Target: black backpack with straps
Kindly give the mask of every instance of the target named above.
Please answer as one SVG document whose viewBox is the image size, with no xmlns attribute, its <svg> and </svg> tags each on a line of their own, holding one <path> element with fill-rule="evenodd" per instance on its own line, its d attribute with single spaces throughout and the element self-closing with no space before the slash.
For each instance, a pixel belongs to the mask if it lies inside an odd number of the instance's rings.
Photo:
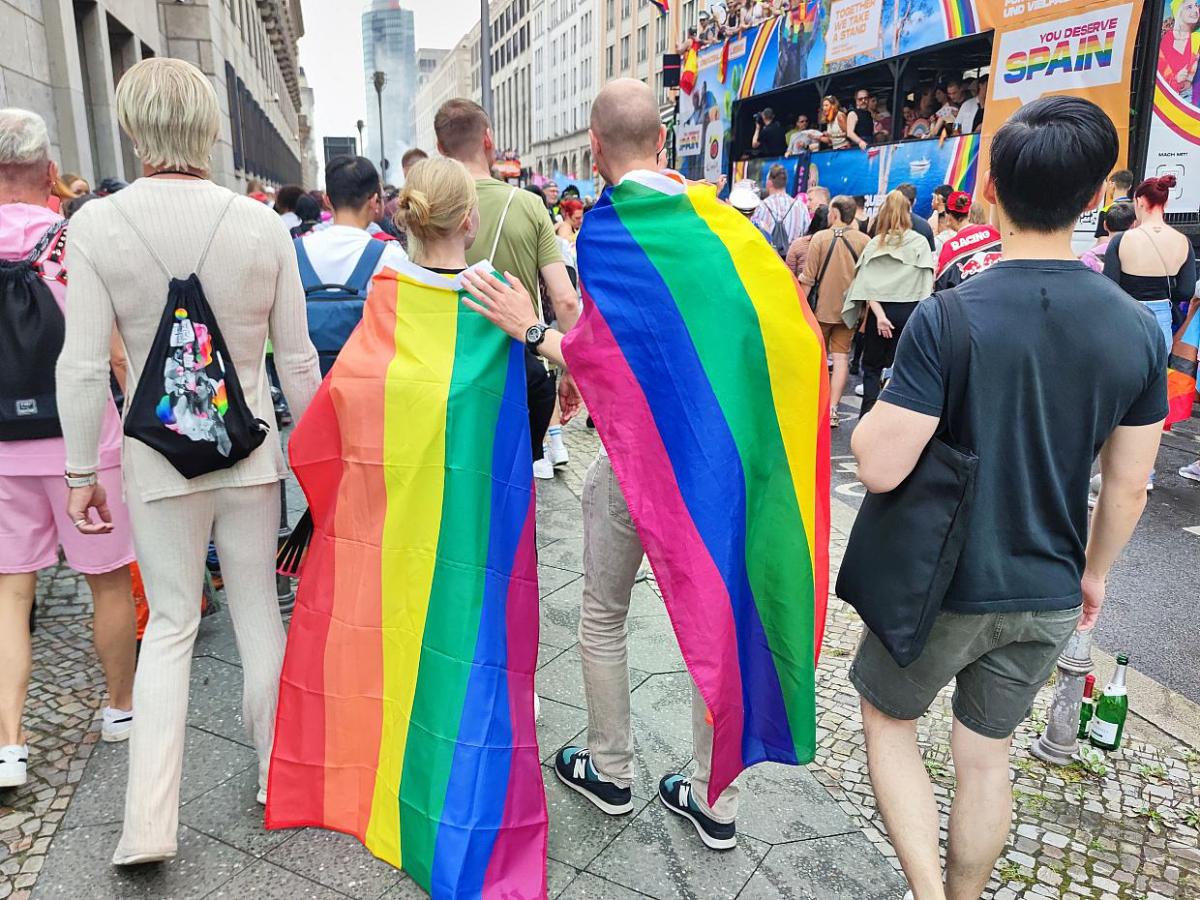
<svg viewBox="0 0 1200 900">
<path fill-rule="evenodd" d="M 191 478 L 233 466 L 260 446 L 269 432 L 269 425 L 250 410 L 214 313 L 208 303 L 199 276 L 218 229 L 237 195 L 230 194 L 191 274 L 184 278 L 175 277 L 117 200 L 111 201 L 169 279 L 167 300 L 151 348 L 139 376 L 137 388 L 125 418 L 124 433 L 160 452 L 184 477 Z"/>
<path fill-rule="evenodd" d="M 66 221 L 61 220 L 50 227 L 30 253 L 22 259 L 13 261 L 0 260 L 0 441 L 39 439 L 62 436 L 56 401 L 55 366 L 65 340 L 65 320 L 61 309 L 44 279 L 43 262 L 49 260 L 61 265 Z"/>
</svg>

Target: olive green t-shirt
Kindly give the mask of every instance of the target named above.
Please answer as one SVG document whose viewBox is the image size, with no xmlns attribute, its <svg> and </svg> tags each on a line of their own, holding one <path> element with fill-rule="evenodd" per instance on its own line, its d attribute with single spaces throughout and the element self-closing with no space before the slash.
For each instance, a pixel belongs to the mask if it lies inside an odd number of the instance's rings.
<svg viewBox="0 0 1200 900">
<path fill-rule="evenodd" d="M 538 294 L 538 272 L 545 265 L 562 260 L 555 233 L 545 206 L 537 194 L 516 188 L 492 178 L 475 180 L 479 202 L 480 227 L 474 242 L 467 252 L 467 261 L 470 266 L 488 258 L 497 272 L 510 272 L 518 278 L 532 297 L 539 317 L 541 310 Z M 497 242 L 497 229 L 511 194 L 512 199 Z"/>
</svg>

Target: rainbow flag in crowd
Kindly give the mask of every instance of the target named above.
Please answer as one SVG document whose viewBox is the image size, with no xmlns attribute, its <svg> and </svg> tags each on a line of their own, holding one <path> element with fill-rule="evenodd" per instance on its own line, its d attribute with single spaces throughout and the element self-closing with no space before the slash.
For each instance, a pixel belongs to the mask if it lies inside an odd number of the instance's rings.
<svg viewBox="0 0 1200 900">
<path fill-rule="evenodd" d="M 538 602 L 524 348 L 460 303 L 461 283 L 410 265 L 375 277 L 359 328 L 352 335 L 290 440 L 290 462 L 309 501 L 314 531 L 300 581 L 283 670 L 266 813 L 267 828 L 318 826 L 355 835 L 377 856 L 405 871 L 435 897 L 532 898 L 545 896 L 547 819 L 533 714 L 533 684 L 538 638 Z"/>
<path fill-rule="evenodd" d="M 1168 362 L 1167 385 L 1169 410 L 1165 425 L 1165 430 L 1170 430 L 1173 424 L 1190 419 L 1197 390 L 1197 360 L 1200 343 L 1200 304 L 1194 299 L 1190 305 L 1185 323 L 1175 337 Z"/>
<path fill-rule="evenodd" d="M 669 0 L 650 0 L 650 3 L 658 9 L 660 15 L 666 15 L 669 11 Z"/>
<path fill-rule="evenodd" d="M 795 764 L 811 761 L 815 745 L 815 669 L 824 626 L 828 587 L 829 478 L 828 374 L 820 330 L 786 265 L 752 225 L 734 209 L 718 201 L 713 186 L 688 185 L 675 173 L 641 172 L 608 189 L 585 219 L 578 246 L 585 314 L 566 339 L 564 352 L 599 432 L 660 586 L 686 662 L 715 726 L 710 802 L 747 766 L 767 760 Z"/>
</svg>

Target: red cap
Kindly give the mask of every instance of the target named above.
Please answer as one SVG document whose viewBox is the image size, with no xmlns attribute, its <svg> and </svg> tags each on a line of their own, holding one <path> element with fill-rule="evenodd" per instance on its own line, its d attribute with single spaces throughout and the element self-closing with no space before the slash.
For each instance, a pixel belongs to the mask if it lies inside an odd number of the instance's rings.
<svg viewBox="0 0 1200 900">
<path fill-rule="evenodd" d="M 970 212 L 972 201 L 971 195 L 963 191 L 954 191 L 948 197 L 945 204 L 947 210 L 955 213 L 964 215 Z"/>
</svg>

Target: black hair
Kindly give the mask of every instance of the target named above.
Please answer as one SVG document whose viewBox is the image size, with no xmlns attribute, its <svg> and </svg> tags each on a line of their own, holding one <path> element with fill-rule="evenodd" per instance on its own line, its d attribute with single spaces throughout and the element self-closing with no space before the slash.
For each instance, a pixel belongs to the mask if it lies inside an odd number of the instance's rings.
<svg viewBox="0 0 1200 900">
<path fill-rule="evenodd" d="M 338 156 L 329 161 L 325 171 L 326 195 L 333 209 L 361 209 L 373 195 L 382 195 L 382 187 L 378 171 L 370 160 L 356 156 Z"/>
<path fill-rule="evenodd" d="M 99 198 L 99 195 L 95 193 L 84 193 L 65 201 L 62 205 L 62 211 L 65 218 L 69 219 L 77 213 L 82 206 L 91 201 Z"/>
<path fill-rule="evenodd" d="M 945 200 L 949 198 L 950 194 L 954 192 L 953 186 L 946 184 L 942 184 L 935 188 L 933 193 L 940 196 Z"/>
<path fill-rule="evenodd" d="M 1136 211 L 1132 203 L 1126 202 L 1118 202 L 1111 205 L 1105 215 L 1104 220 L 1105 227 L 1110 234 L 1126 231 L 1133 227 L 1136 220 Z"/>
<path fill-rule="evenodd" d="M 1133 173 L 1127 169 L 1121 169 L 1112 173 L 1110 179 L 1115 187 L 1120 188 L 1124 188 L 1127 193 L 1133 188 L 1135 182 Z"/>
<path fill-rule="evenodd" d="M 529 184 L 523 189 L 538 196 L 544 203 L 545 199 L 545 194 L 541 187 L 533 184 Z"/>
<path fill-rule="evenodd" d="M 294 214 L 302 221 L 319 221 L 322 214 L 322 209 L 320 204 L 315 198 L 308 194 L 303 194 L 295 201 Z"/>
<path fill-rule="evenodd" d="M 1044 233 L 1059 231 L 1074 223 L 1082 211 L 1089 206 L 1117 159 L 1119 144 L 1116 127 L 1099 106 L 1079 97 L 1057 95 L 1040 98 L 1022 106 L 994 135 L 990 155 L 990 170 L 998 201 L 1007 217 L 1018 227 Z"/>
<path fill-rule="evenodd" d="M 822 230 L 828 229 L 829 225 L 828 220 L 828 206 L 823 204 L 818 207 L 816 211 L 812 214 L 809 227 L 806 233 L 808 235 L 813 235 Z"/>
<path fill-rule="evenodd" d="M 865 208 L 866 202 L 866 195 L 852 195 L 853 198 L 857 207 L 861 207 Z"/>
</svg>

